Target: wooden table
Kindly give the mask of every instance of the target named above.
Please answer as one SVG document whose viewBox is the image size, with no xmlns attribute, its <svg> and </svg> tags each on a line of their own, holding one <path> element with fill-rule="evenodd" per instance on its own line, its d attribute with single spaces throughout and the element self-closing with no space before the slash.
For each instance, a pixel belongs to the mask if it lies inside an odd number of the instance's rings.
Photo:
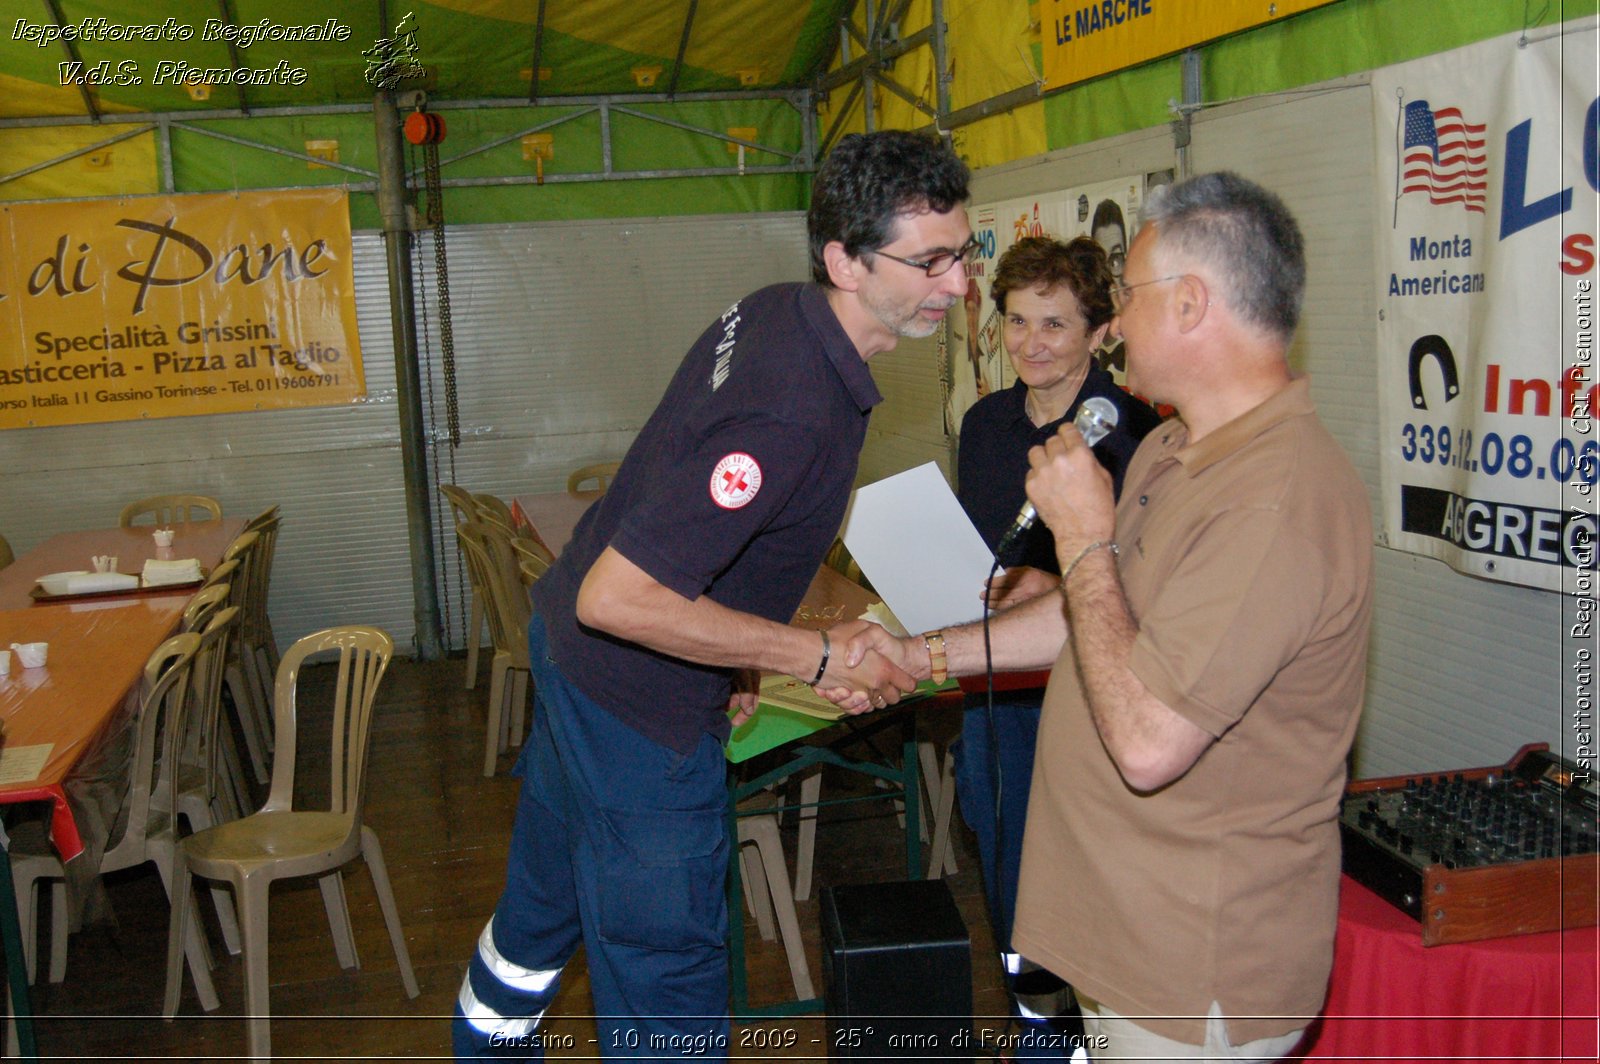
<svg viewBox="0 0 1600 1064">
<path fill-rule="evenodd" d="M 16 559 L 11 566 L 0 570 L 0 609 L 25 609 L 35 605 L 29 593 L 35 586 L 39 576 L 55 572 L 93 569 L 92 558 L 99 555 L 117 556 L 119 572 L 138 574 L 146 561 L 156 558 L 151 526 L 132 527 L 59 533 Z M 217 564 L 226 548 L 241 532 L 246 522 L 239 518 L 225 518 L 220 520 L 176 525 L 171 557 L 175 559 L 197 558 L 207 570 Z"/>
<path fill-rule="evenodd" d="M 49 754 L 35 778 L 0 784 L 0 804 L 34 801 L 52 802 L 50 839 L 65 862 L 85 850 L 85 830 L 68 801 L 68 781 L 83 764 L 127 732 L 145 663 L 156 647 L 176 630 L 193 588 L 134 595 L 91 596 L 48 604 L 36 603 L 29 595 L 39 575 L 71 569 L 89 569 L 92 555 L 117 555 L 119 572 L 138 572 L 155 551 L 149 527 L 138 529 L 112 529 L 58 534 L 0 571 L 0 645 L 40 641 L 50 644 L 45 667 L 25 670 L 13 653 L 10 676 L 0 678 L 0 721 L 7 751 L 14 757 L 20 748 L 50 744 Z M 179 526 L 172 551 L 175 558 L 195 557 L 209 570 L 244 526 L 242 518 Z"/>
<path fill-rule="evenodd" d="M 189 595 L 184 593 L 35 607 L 25 610 L 0 610 L 0 645 L 41 640 L 50 644 L 46 666 L 25 670 L 13 653 L 10 676 L 0 678 L 0 718 L 8 758 L 26 748 L 48 743 L 50 752 L 39 774 L 31 780 L 0 784 L 0 803 L 47 801 L 52 803 L 50 836 L 64 862 L 84 851 L 84 840 L 64 787 L 68 776 L 109 735 L 124 731 L 135 708 L 129 694 L 136 690 L 147 658 L 177 627 Z"/>
<path fill-rule="evenodd" d="M 564 491 L 514 496 L 512 506 L 514 517 L 554 555 L 558 556 L 570 540 L 577 524 L 583 515 L 603 493 L 598 492 L 571 493 Z"/>
</svg>

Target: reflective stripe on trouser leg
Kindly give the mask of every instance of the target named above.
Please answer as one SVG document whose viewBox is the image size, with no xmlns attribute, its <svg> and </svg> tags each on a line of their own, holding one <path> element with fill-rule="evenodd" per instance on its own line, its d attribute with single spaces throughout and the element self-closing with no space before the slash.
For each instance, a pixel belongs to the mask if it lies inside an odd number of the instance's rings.
<svg viewBox="0 0 1600 1064">
<path fill-rule="evenodd" d="M 1065 1013 L 1074 1002 L 1071 988 L 1055 974 L 1020 955 L 1012 954 L 1019 961 L 1017 969 L 1012 975 L 1010 989 L 1021 1019 L 1031 1022 L 1048 1022 Z"/>
<path fill-rule="evenodd" d="M 1013 1007 L 1021 1028 L 1022 1039 L 1016 1045 L 1013 1055 L 1015 1060 L 1037 1060 L 1066 1061 L 1074 1043 L 1071 1036 L 1083 1034 L 1072 989 L 1057 975 L 1022 957 L 1018 972 L 1009 981 Z"/>
<path fill-rule="evenodd" d="M 1064 987 L 1051 993 L 1036 995 L 1015 994 L 1014 999 L 1020 1018 L 1027 1022 L 1050 1022 L 1062 1013 L 1071 1002 L 1069 989 Z"/>
<path fill-rule="evenodd" d="M 507 959 L 500 953 L 493 940 L 494 922 L 491 918 L 480 937 L 478 946 L 458 996 L 458 1009 L 470 1026 L 483 1035 L 516 1038 L 530 1033 L 537 1025 L 559 987 L 560 968 L 541 970 L 526 968 Z"/>
</svg>

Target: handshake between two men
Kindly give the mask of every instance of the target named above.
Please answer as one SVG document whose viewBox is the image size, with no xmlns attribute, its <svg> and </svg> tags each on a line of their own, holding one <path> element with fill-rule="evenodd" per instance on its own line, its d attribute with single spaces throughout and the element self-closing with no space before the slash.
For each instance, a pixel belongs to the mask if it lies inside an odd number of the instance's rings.
<svg viewBox="0 0 1600 1064">
<path fill-rule="evenodd" d="M 1066 638 L 1065 603 L 1059 591 L 1076 566 L 1098 552 L 1111 556 L 1115 517 L 1112 480 L 1074 426 L 1067 424 L 1044 445 L 1031 449 L 1027 496 L 1056 539 L 1057 553 L 1064 561 L 1063 578 L 1026 569 L 1000 574 L 981 593 L 988 608 L 1012 612 L 1003 637 L 988 651 L 982 650 L 976 625 L 941 632 L 897 637 L 871 621 L 851 621 L 828 629 L 832 655 L 814 686 L 818 693 L 854 715 L 896 703 L 924 678 L 941 684 L 950 674 L 962 675 L 981 668 L 987 656 L 996 669 L 1037 669 L 1055 663 Z"/>
</svg>

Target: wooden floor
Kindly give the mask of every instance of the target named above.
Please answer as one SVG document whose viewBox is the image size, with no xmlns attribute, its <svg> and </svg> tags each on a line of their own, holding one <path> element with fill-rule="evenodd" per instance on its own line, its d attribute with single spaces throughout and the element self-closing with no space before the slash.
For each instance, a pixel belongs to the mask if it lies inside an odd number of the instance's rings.
<svg viewBox="0 0 1600 1064">
<path fill-rule="evenodd" d="M 475 692 L 462 690 L 462 661 L 427 664 L 396 661 L 385 680 L 372 738 L 367 820 L 382 841 L 421 997 L 406 999 L 368 875 L 359 860 L 346 868 L 345 881 L 362 967 L 344 971 L 337 965 L 315 881 L 277 884 L 272 896 L 270 973 L 274 1055 L 287 1060 L 364 1057 L 439 1058 L 449 1056 L 449 1018 L 468 959 L 499 894 L 517 787 L 506 755 L 495 778 L 481 776 L 488 669 Z M 41 1056 L 76 1060 L 160 1058 L 237 1060 L 245 1057 L 241 962 L 225 953 L 212 927 L 220 1010 L 204 1015 L 187 978 L 178 1020 L 160 1020 L 168 908 L 153 865 L 109 878 L 115 918 L 72 935 L 65 983 L 35 986 L 36 1027 Z M 816 847 L 816 887 L 904 879 L 903 837 L 888 802 L 824 809 Z M 1005 1002 L 984 908 L 971 838 L 957 815 L 956 852 L 960 870 L 948 882 L 972 935 L 976 1027 L 1003 1028 Z M 571 1035 L 572 1049 L 552 1049 L 551 1059 L 596 1059 L 598 1052 L 581 952 L 564 974 L 562 993 L 542 1026 L 553 1038 Z M 796 1060 L 827 1058 L 827 1032 L 821 1015 L 735 1028 L 735 1042 L 792 1041 L 791 1049 L 732 1047 L 734 1057 Z M 782 945 L 763 942 L 746 915 L 752 1001 L 765 1004 L 794 996 Z M 798 907 L 817 993 L 823 988 L 816 891 Z M 792 868 L 795 834 L 787 824 L 784 841 Z M 824 796 L 852 785 L 829 777 Z M 302 774 L 326 763 L 308 760 L 302 744 Z M 212 920 L 210 897 L 201 892 L 200 909 Z M 953 720 L 928 722 L 947 733 Z"/>
</svg>

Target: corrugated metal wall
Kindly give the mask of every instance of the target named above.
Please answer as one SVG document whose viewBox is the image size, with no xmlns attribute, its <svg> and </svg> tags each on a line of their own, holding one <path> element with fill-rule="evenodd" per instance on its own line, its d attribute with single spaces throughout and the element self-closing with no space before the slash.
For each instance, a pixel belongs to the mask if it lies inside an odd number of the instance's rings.
<svg viewBox="0 0 1600 1064">
<path fill-rule="evenodd" d="M 1557 749 L 1568 735 L 1562 707 L 1570 704 L 1574 678 L 1564 664 L 1563 641 L 1575 608 L 1558 595 L 1460 576 L 1441 563 L 1381 547 L 1377 551 L 1377 601 L 1370 657 L 1367 709 L 1356 747 L 1356 772 L 1367 776 L 1503 762 L 1524 742 L 1547 741 Z M 1310 373 L 1320 414 L 1359 468 L 1377 510 L 1379 450 L 1373 257 L 1374 189 L 1370 90 L 1363 76 L 1301 92 L 1209 109 L 1194 117 L 1192 149 L 1193 170 L 1233 169 L 1274 189 L 1286 199 L 1305 231 L 1310 257 L 1306 312 L 1291 357 L 1296 367 Z M 863 467 L 869 480 L 933 459 L 949 468 L 939 427 L 932 341 L 925 340 L 874 358 L 873 369 L 889 398 L 874 422 Z M 1166 129 L 1153 129 L 985 171 L 975 176 L 973 202 L 982 203 L 1175 166 L 1174 142 Z"/>
<path fill-rule="evenodd" d="M 445 426 L 443 384 L 436 354 L 432 360 L 436 480 L 506 497 L 564 489 L 569 471 L 586 464 L 621 457 L 654 407 L 690 344 L 730 304 L 758 286 L 809 276 L 804 216 L 798 212 L 747 216 L 709 216 L 452 228 L 448 247 L 462 443 L 454 452 L 442 442 Z M 459 568 L 447 511 L 436 515 L 436 551 L 447 580 L 440 602 L 448 605 L 451 646 L 463 645 Z M 425 234 L 421 286 L 429 305 L 436 291 L 430 238 Z M 437 312 L 430 307 L 429 332 L 437 349 Z"/>
<path fill-rule="evenodd" d="M 370 401 L 350 406 L 14 430 L 0 433 L 0 528 L 19 553 L 59 531 L 113 526 L 124 503 L 152 494 L 192 491 L 217 497 L 229 515 L 250 516 L 276 503 L 284 508 L 270 606 L 279 638 L 287 641 L 330 623 L 380 623 L 405 644 L 412 630 L 392 362 L 389 357 L 387 293 L 380 240 L 363 234 L 355 238 L 358 318 Z"/>
<path fill-rule="evenodd" d="M 786 213 L 453 228 L 449 247 L 463 442 L 452 458 L 446 446 L 438 458 L 444 474 L 475 490 L 510 495 L 561 488 L 571 467 L 624 452 L 689 344 L 729 303 L 758 285 L 807 275 L 803 216 Z M 218 497 L 230 515 L 251 515 L 275 503 L 284 508 L 270 607 L 278 637 L 286 642 L 325 625 L 355 622 L 382 625 L 405 649 L 414 635 L 385 263 L 381 239 L 371 232 L 354 237 L 358 316 L 369 396 L 352 407 L 205 416 L 0 432 L 0 530 L 20 553 L 59 531 L 111 526 L 124 502 L 150 494 L 190 490 Z M 442 431 L 444 409 L 431 245 L 425 233 L 416 259 L 422 273 L 433 408 Z M 455 581 L 453 533 L 438 559 Z"/>
</svg>

